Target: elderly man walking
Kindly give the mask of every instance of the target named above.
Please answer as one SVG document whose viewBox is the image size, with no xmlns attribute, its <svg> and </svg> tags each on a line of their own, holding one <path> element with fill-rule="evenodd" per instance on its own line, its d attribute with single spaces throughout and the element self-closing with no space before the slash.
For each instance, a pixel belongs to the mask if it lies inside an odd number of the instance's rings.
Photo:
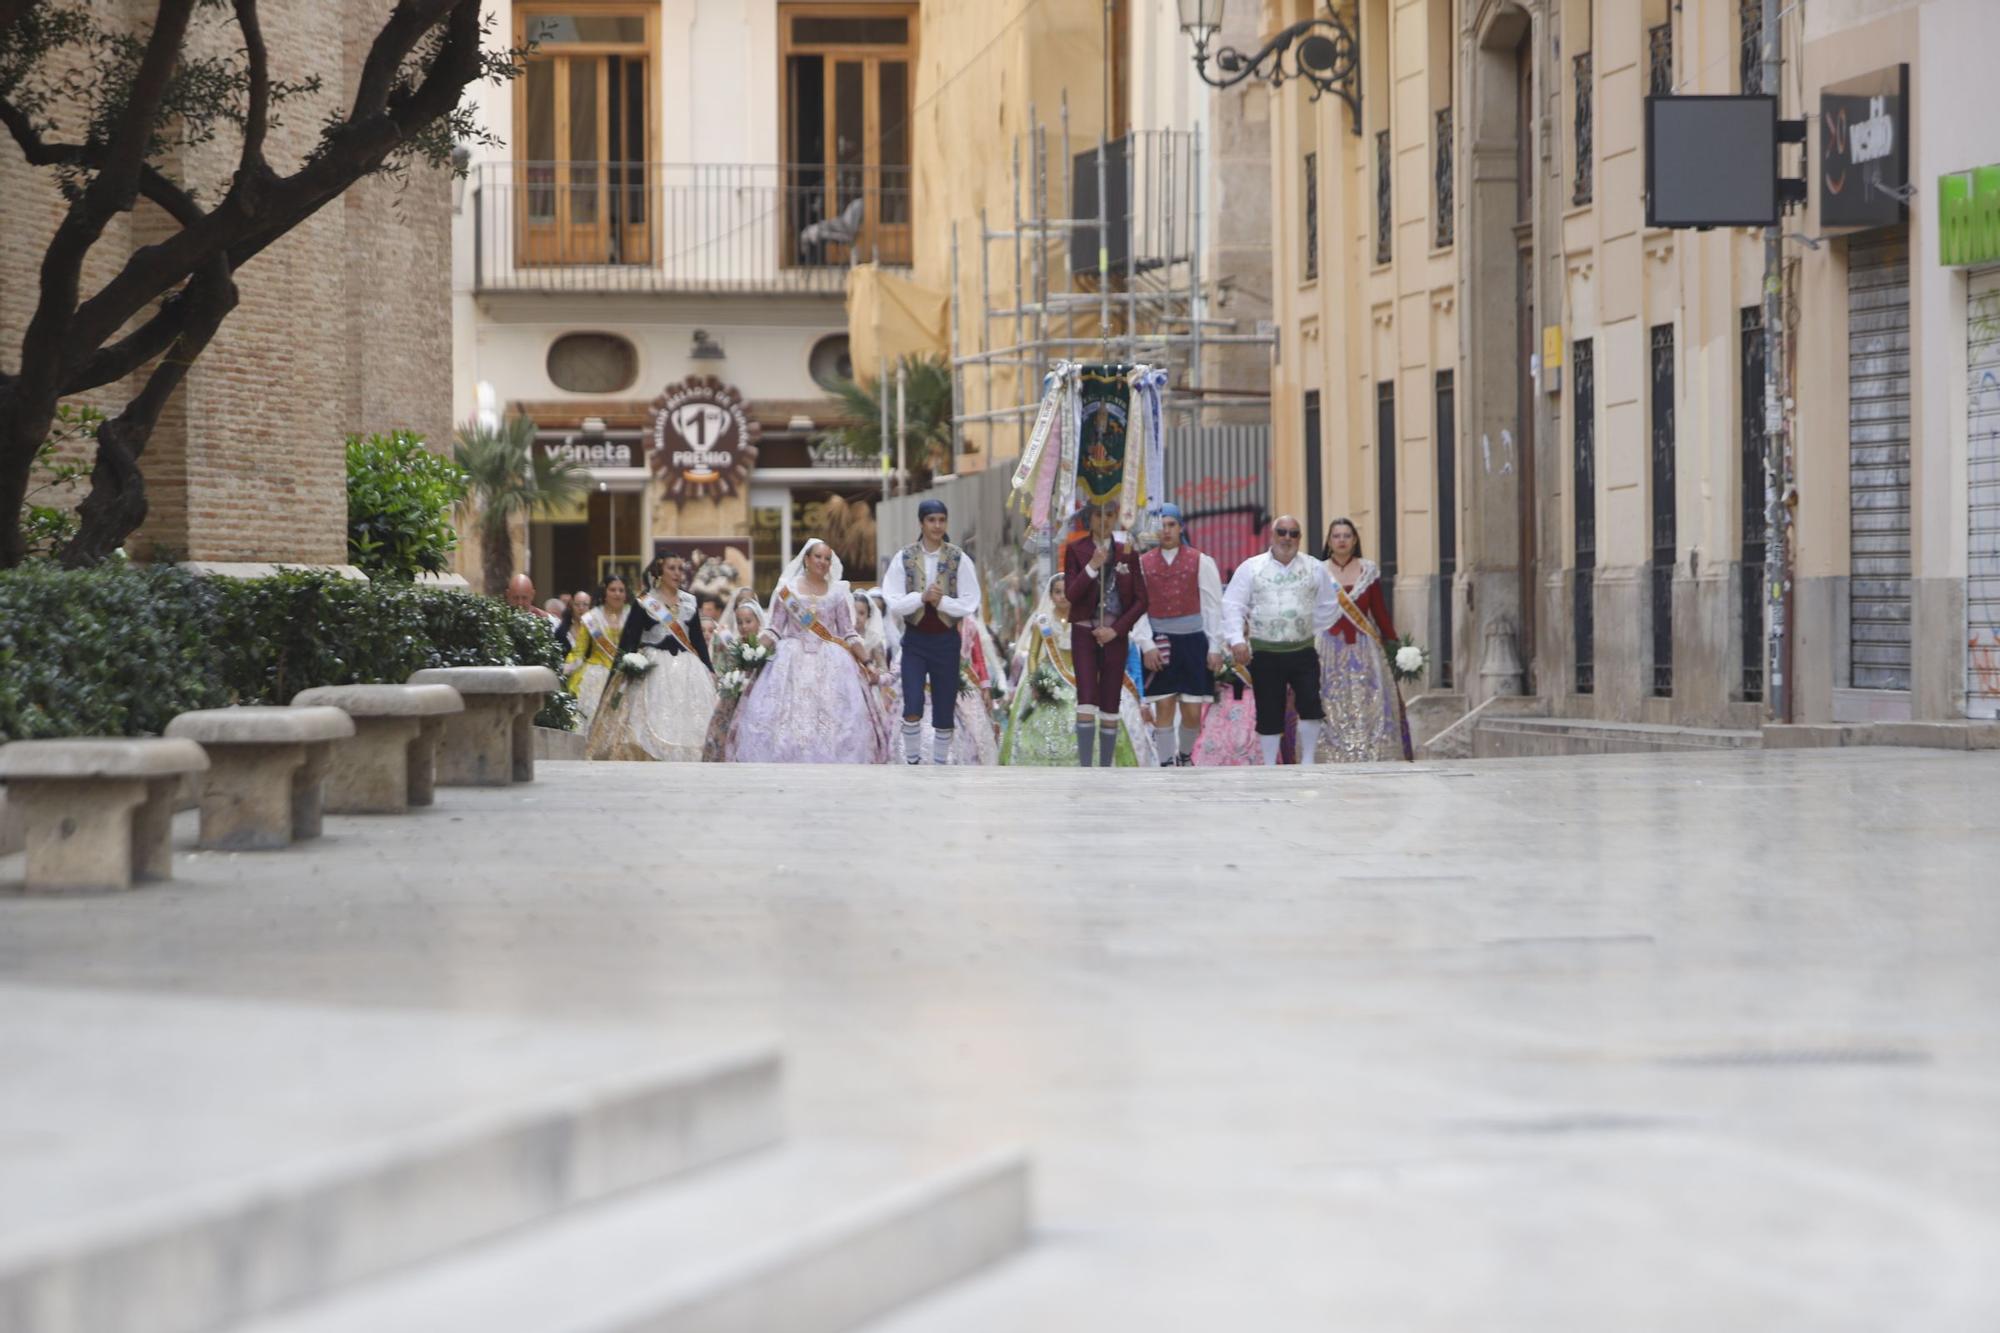
<svg viewBox="0 0 2000 1333">
<path fill-rule="evenodd" d="M 1271 549 L 1239 564 L 1223 598 L 1224 637 L 1236 664 L 1249 667 L 1255 701 L 1256 729 L 1266 765 L 1277 765 L 1285 718 L 1287 688 L 1291 690 L 1298 711 L 1300 763 L 1311 764 L 1324 711 L 1319 688 L 1319 662 L 1314 640 L 1318 631 L 1331 624 L 1338 605 L 1335 586 L 1323 563 L 1301 553 L 1302 526 L 1296 516 L 1282 515 L 1273 523 Z"/>
</svg>

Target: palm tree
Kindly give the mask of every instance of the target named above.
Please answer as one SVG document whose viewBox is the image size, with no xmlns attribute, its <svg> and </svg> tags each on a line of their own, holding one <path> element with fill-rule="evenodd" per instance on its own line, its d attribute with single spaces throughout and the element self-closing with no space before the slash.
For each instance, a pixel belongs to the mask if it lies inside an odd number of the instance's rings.
<svg viewBox="0 0 2000 1333">
<path fill-rule="evenodd" d="M 944 357 L 903 357 L 907 378 L 905 405 L 907 463 L 913 475 L 950 471 L 952 464 L 952 376 Z M 823 433 L 817 438 L 859 455 L 873 457 L 881 450 L 882 393 L 886 391 L 893 448 L 895 421 L 895 389 L 893 375 L 880 383 L 845 380 L 831 386 L 850 421 Z"/>
<path fill-rule="evenodd" d="M 536 426 L 530 417 L 509 416 L 496 428 L 475 421 L 457 431 L 453 452 L 455 461 L 467 474 L 467 496 L 460 508 L 462 523 L 476 518 L 479 531 L 484 592 L 500 597 L 512 573 L 513 547 L 511 525 L 517 516 L 525 520 L 536 511 L 567 504 L 582 498 L 588 489 L 587 471 L 579 465 L 555 459 L 534 449 Z"/>
</svg>

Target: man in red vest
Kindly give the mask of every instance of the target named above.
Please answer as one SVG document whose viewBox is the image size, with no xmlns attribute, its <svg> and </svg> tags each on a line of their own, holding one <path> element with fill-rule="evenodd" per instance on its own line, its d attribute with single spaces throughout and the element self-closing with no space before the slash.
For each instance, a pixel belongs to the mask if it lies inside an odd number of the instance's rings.
<svg viewBox="0 0 2000 1333">
<path fill-rule="evenodd" d="M 1151 631 L 1141 646 L 1146 675 L 1144 696 L 1154 710 L 1154 741 L 1161 766 L 1188 766 L 1201 723 L 1202 705 L 1212 699 L 1214 676 L 1222 667 L 1222 586 L 1216 561 L 1184 540 L 1179 507 L 1169 504 L 1163 507 L 1158 546 L 1140 559 Z"/>
<path fill-rule="evenodd" d="M 1092 767 L 1093 733 L 1098 766 L 1112 767 L 1131 630 L 1147 612 L 1146 592 L 1138 561 L 1129 546 L 1121 548 L 1113 537 L 1119 507 L 1107 502 L 1089 510 L 1089 535 L 1073 542 L 1064 554 L 1065 593 L 1071 608 L 1072 654 L 1076 679 L 1078 764 Z"/>
</svg>

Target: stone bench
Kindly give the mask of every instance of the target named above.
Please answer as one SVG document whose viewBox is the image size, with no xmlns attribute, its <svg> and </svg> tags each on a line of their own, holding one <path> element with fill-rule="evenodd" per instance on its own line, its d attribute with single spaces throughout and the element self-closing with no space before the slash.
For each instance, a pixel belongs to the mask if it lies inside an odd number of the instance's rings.
<svg viewBox="0 0 2000 1333">
<path fill-rule="evenodd" d="M 448 786 L 504 786 L 512 782 L 531 782 L 534 777 L 533 720 L 546 696 L 560 687 L 554 672 L 544 667 L 501 666 L 424 669 L 410 676 L 410 684 L 444 684 L 456 689 L 465 700 L 465 711 L 447 720 L 438 762 L 438 784 Z"/>
<path fill-rule="evenodd" d="M 198 742 L 208 754 L 209 767 L 200 784 L 200 848 L 219 850 L 274 850 L 322 834 L 323 785 L 336 747 L 357 734 L 349 715 L 335 708 L 250 705 L 189 712 L 174 717 L 166 729 L 166 736 Z"/>
<path fill-rule="evenodd" d="M 162 739 L 94 739 L 17 741 L 0 748 L 0 781 L 7 783 L 9 807 L 18 812 L 23 825 L 27 860 L 26 887 L 31 891 L 121 890 L 130 888 L 135 879 L 171 879 L 170 833 L 177 786 L 184 775 L 206 771 L 210 761 L 200 746 L 190 740 Z"/>
<path fill-rule="evenodd" d="M 430 806 L 435 799 L 436 761 L 447 718 L 464 712 L 464 701 L 449 686 L 378 684 L 320 687 L 303 691 L 293 700 L 293 708 L 330 706 L 346 713 L 356 727 L 355 737 L 336 752 L 326 780 L 325 809 L 336 814 L 403 814 L 412 806 Z"/>
</svg>

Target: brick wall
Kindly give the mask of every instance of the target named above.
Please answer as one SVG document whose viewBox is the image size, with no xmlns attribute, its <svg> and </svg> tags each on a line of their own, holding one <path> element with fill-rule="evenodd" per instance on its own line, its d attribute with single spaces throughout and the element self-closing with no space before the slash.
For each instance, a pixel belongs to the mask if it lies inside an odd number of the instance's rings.
<svg viewBox="0 0 2000 1333">
<path fill-rule="evenodd" d="M 144 461 L 151 510 L 134 550 L 200 560 L 338 563 L 345 561 L 344 434 L 409 427 L 437 441 L 447 438 L 450 412 L 449 182 L 444 173 L 416 165 L 406 178 L 364 181 L 237 272 L 240 301 L 164 416 Z M 316 141 L 320 123 L 346 101 L 371 38 L 394 0 L 267 0 L 262 14 L 275 77 L 297 80 L 317 71 L 327 84 L 320 94 L 288 104 L 270 134 L 267 155 L 279 172 L 294 170 Z M 61 204 L 49 182 L 0 153 L 0 354 L 12 365 L 32 306 L 33 274 Z M 180 176 L 212 201 L 225 189 L 237 149 L 232 135 L 181 152 Z M 106 271 L 133 246 L 156 238 L 168 224 L 144 210 L 107 233 L 97 268 Z M 226 11 L 202 10 L 189 40 L 191 49 L 232 52 L 241 44 Z M 112 410 L 122 398 L 106 393 L 98 404 Z"/>
</svg>

